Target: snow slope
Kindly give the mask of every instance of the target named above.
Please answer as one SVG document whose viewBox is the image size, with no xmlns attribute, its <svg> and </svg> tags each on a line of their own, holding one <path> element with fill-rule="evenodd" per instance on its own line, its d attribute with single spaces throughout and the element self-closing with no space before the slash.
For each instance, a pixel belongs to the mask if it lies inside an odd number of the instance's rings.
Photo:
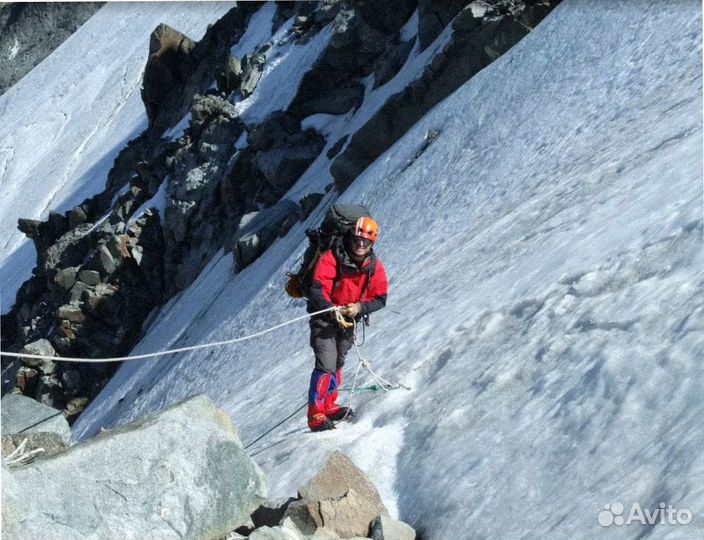
<svg viewBox="0 0 704 540">
<path fill-rule="evenodd" d="M 149 35 L 162 22 L 179 30 L 196 41 L 203 37 L 207 27 L 231 9 L 233 2 L 138 2 L 134 3 L 108 3 L 79 30 L 27 75 L 0 97 L 0 188 L 0 253 L 1 313 L 8 311 L 22 282 L 30 277 L 36 257 L 33 245 L 16 227 L 18 218 L 45 219 L 50 210 L 63 212 L 104 189 L 107 174 L 120 150 L 147 127 L 147 118 L 140 97 L 141 77 L 149 53 Z"/>
<path fill-rule="evenodd" d="M 383 227 L 377 249 L 390 274 L 389 309 L 374 315 L 361 351 L 380 375 L 401 381 L 412 389 L 354 396 L 359 421 L 322 434 L 309 434 L 302 412 L 249 448 L 269 477 L 271 497 L 291 496 L 335 448 L 344 451 L 372 477 L 389 509 L 430 538 L 704 538 L 703 377 L 704 323 L 702 144 L 701 5 L 693 0 L 620 2 L 566 0 L 522 42 L 431 111 L 401 140 L 369 167 L 341 198 L 368 203 Z M 236 345 L 125 365 L 73 427 L 76 440 L 204 391 L 232 416 L 246 445 L 304 404 L 312 360 L 305 323 Z M 231 256 L 218 254 L 193 285 L 161 310 L 134 354 L 239 337 L 301 315 L 304 305 L 283 295 L 284 270 L 293 268 L 305 247 L 303 230 L 320 219 L 322 209 L 294 228 L 252 265 L 235 276 Z M 600 526 L 596 518 L 606 503 L 656 509 L 661 502 L 692 511 L 690 524 Z M 326 128 L 338 136 L 355 117 L 332 119 Z M 422 152 L 428 130 L 439 130 L 439 137 Z M 349 383 L 358 359 L 352 351 L 346 372 Z M 315 179 L 306 174 L 300 182 L 315 188 Z M 321 171 L 318 188 L 330 181 Z"/>
</svg>

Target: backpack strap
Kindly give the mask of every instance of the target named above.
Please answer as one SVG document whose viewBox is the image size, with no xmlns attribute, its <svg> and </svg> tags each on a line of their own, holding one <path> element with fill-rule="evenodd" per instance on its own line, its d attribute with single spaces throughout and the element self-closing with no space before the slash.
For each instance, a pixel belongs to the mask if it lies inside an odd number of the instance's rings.
<svg viewBox="0 0 704 540">
<path fill-rule="evenodd" d="M 376 257 L 373 251 L 370 251 L 370 255 L 371 261 L 369 265 L 364 269 L 366 274 L 367 274 L 367 278 L 364 287 L 362 291 L 361 300 L 365 300 L 368 289 L 375 271 L 377 262 Z"/>
</svg>

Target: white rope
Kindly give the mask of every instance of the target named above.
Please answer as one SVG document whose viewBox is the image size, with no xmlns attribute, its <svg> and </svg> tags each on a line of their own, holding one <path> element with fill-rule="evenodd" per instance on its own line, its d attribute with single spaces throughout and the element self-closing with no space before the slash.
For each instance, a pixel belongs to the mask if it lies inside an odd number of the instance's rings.
<svg viewBox="0 0 704 540">
<path fill-rule="evenodd" d="M 4 463 L 9 466 L 24 465 L 33 459 L 36 455 L 46 451 L 42 448 L 37 448 L 30 451 L 25 450 L 28 440 L 26 437 L 15 450 L 9 455 L 4 458 Z"/>
<path fill-rule="evenodd" d="M 398 388 L 403 388 L 407 390 L 411 390 L 411 388 L 398 382 L 393 383 L 377 375 L 371 368 L 371 366 L 367 360 L 363 358 L 356 340 L 356 334 L 357 324 L 354 320 L 353 340 L 353 344 L 359 360 L 355 372 L 350 390 L 348 410 L 342 420 L 346 419 L 349 412 L 353 410 L 353 405 L 352 401 L 360 368 L 367 370 L 385 392 Z"/>
<path fill-rule="evenodd" d="M 285 326 L 303 319 L 309 318 L 320 314 L 341 309 L 342 306 L 335 306 L 326 309 L 304 315 L 287 321 L 253 334 L 234 339 L 208 343 L 168 350 L 131 356 L 100 358 L 82 358 L 58 356 L 49 356 L 6 352 L 0 350 L 0 354 L 11 357 L 41 359 L 46 359 L 54 361 L 75 362 L 91 363 L 114 362 L 118 362 L 150 358 L 172 354 L 232 344 L 256 338 Z"/>
</svg>

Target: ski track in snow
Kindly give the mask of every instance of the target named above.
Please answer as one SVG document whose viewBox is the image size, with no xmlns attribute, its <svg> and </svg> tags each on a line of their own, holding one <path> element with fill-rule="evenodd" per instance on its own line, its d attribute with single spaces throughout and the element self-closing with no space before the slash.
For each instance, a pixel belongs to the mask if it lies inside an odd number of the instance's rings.
<svg viewBox="0 0 704 540">
<path fill-rule="evenodd" d="M 701 432 L 704 331 L 702 128 L 701 9 L 696 2 L 599 3 L 588 0 L 567 0 L 514 48 L 433 109 L 359 177 L 341 199 L 369 204 L 383 229 L 377 247 L 390 275 L 389 309 L 374 315 L 361 351 L 381 376 L 401 381 L 412 389 L 353 396 L 359 419 L 327 433 L 308 433 L 303 412 L 249 449 L 268 476 L 272 498 L 292 496 L 333 450 L 341 450 L 370 475 L 390 511 L 431 538 L 695 538 L 704 536 L 704 438 Z M 305 403 L 312 358 L 305 323 L 238 345 L 125 364 L 72 428 L 76 440 L 158 410 L 194 394 L 206 393 L 232 417 L 245 445 Z M 295 267 L 305 248 L 304 230 L 320 221 L 329 193 L 321 206 L 244 271 L 235 275 L 231 254 L 218 253 L 191 286 L 156 312 L 135 354 L 240 337 L 302 314 L 303 303 L 283 295 L 283 271 Z M 412 52 L 403 69 L 386 85 L 370 92 L 356 113 L 305 121 L 327 131 L 329 146 L 364 123 L 385 99 L 421 72 L 428 57 L 450 38 L 447 30 L 423 53 Z M 654 509 L 661 502 L 690 510 L 696 518 L 690 525 L 599 527 L 596 515 L 615 501 Z M 322 30 L 310 51 L 280 41 L 269 53 L 283 59 L 268 66 L 258 91 L 282 80 L 299 80 L 328 40 Z M 287 196 L 294 200 L 331 182 L 326 148 Z M 263 96 L 237 104 L 255 119 L 266 115 Z M 349 386 L 357 361 L 353 350 L 348 358 L 344 386 Z M 271 100 L 272 110 L 290 98 L 284 93 Z M 414 14 L 403 33 L 408 38 L 418 16 Z M 431 144 L 426 138 L 430 129 L 440 132 Z"/>
</svg>

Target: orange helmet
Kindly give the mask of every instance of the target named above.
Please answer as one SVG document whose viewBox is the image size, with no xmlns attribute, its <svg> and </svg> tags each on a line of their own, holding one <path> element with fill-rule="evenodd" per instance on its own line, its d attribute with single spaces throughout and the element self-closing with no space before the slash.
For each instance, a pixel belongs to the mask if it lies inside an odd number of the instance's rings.
<svg viewBox="0 0 704 540">
<path fill-rule="evenodd" d="M 352 236 L 356 236 L 367 239 L 374 243 L 377 240 L 379 232 L 379 228 L 377 222 L 370 217 L 361 217 L 356 222 L 351 231 Z"/>
</svg>

